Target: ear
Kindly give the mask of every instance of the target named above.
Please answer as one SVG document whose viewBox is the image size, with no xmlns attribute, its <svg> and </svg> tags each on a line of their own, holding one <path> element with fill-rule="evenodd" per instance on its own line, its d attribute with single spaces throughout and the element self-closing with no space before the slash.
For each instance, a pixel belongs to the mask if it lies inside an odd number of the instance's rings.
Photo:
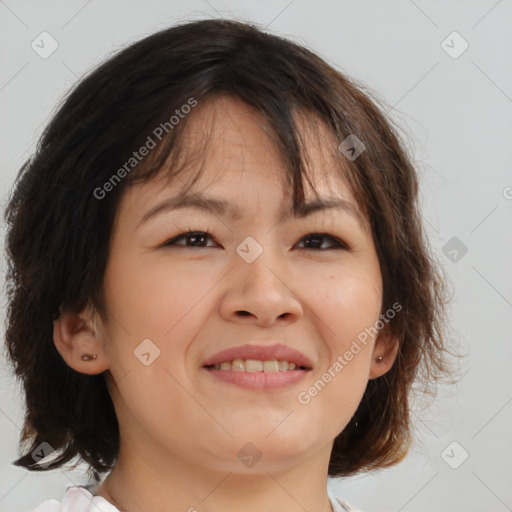
<svg viewBox="0 0 512 512">
<path fill-rule="evenodd" d="M 98 374 L 108 369 L 108 362 L 104 352 L 102 337 L 98 327 L 97 317 L 92 307 L 88 306 L 79 313 L 64 311 L 61 307 L 59 317 L 53 321 L 53 335 L 55 346 L 62 357 L 69 366 L 78 372 L 86 374 Z M 91 358 L 87 360 L 82 359 L 83 355 L 97 356 L 95 359 Z"/>
<path fill-rule="evenodd" d="M 398 338 L 389 332 L 380 332 L 375 343 L 373 351 L 370 369 L 369 379 L 374 379 L 380 377 L 390 370 L 396 358 L 400 343 Z"/>
</svg>

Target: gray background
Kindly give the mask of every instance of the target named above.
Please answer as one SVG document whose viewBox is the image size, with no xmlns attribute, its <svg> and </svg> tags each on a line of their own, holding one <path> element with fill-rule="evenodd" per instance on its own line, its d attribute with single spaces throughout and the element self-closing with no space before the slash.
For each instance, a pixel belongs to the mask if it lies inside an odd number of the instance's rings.
<svg viewBox="0 0 512 512">
<path fill-rule="evenodd" d="M 387 103 L 388 115 L 403 127 L 422 175 L 421 192 L 424 218 L 432 244 L 451 278 L 454 294 L 450 310 L 454 336 L 469 354 L 465 366 L 466 376 L 454 387 L 441 387 L 436 401 L 426 412 L 415 408 L 416 441 L 408 457 L 397 467 L 367 476 L 329 482 L 332 491 L 367 512 L 404 511 L 512 511 L 512 437 L 511 326 L 512 300 L 512 52 L 512 1 L 345 1 L 337 2 L 273 1 L 244 2 L 219 0 L 122 2 L 113 0 L 31 1 L 0 0 L 1 65 L 0 70 L 1 148 L 0 157 L 2 205 L 19 166 L 30 155 L 37 139 L 62 96 L 78 78 L 112 52 L 137 39 L 182 20 L 216 17 L 230 17 L 257 22 L 318 52 L 334 66 L 370 86 Z M 82 466 L 70 472 L 33 473 L 10 465 L 17 456 L 17 442 L 23 416 L 21 392 L 0 358 L 0 511 L 28 511 L 45 498 L 62 496 L 66 485 L 85 482 Z M 43 30 L 49 32 L 60 46 L 48 59 L 42 59 L 30 46 Z M 470 45 L 465 52 L 452 59 L 441 45 L 454 30 Z M 453 35 L 446 42 L 457 55 L 462 48 L 462 41 Z M 2 318 L 5 318 L 5 300 L 2 296 Z M 466 452 L 470 456 L 461 464 Z"/>
</svg>

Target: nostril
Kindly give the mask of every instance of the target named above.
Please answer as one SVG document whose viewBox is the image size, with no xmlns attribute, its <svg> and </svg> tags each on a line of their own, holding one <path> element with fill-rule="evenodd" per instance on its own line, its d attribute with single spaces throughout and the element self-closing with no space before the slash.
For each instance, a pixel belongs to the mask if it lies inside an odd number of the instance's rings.
<svg viewBox="0 0 512 512">
<path fill-rule="evenodd" d="M 250 315 L 250 313 L 246 311 L 239 311 L 238 314 L 242 315 L 240 316 L 245 316 Z"/>
</svg>

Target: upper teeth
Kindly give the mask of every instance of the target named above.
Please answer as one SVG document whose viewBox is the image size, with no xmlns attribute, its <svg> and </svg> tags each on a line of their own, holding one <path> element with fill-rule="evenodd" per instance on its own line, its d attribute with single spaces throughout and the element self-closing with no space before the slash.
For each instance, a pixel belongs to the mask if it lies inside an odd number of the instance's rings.
<svg viewBox="0 0 512 512">
<path fill-rule="evenodd" d="M 213 368 L 217 370 L 248 371 L 246 372 L 258 372 L 262 371 L 267 372 L 274 372 L 291 370 L 295 370 L 297 366 L 295 363 L 284 360 L 264 360 L 266 361 L 249 359 L 244 360 L 242 359 L 234 359 L 236 360 L 223 362 L 214 365 Z"/>
</svg>

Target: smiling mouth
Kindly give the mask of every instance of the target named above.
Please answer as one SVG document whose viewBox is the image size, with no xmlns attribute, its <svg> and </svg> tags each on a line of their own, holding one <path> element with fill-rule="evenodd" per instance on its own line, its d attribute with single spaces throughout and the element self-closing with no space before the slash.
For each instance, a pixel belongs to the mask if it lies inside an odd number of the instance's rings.
<svg viewBox="0 0 512 512">
<path fill-rule="evenodd" d="M 295 385 L 304 378 L 312 368 L 297 365 L 294 361 L 280 360 L 234 359 L 234 360 L 202 366 L 216 381 L 223 382 L 228 385 L 232 385 L 257 392 L 264 392 L 277 391 Z"/>
<path fill-rule="evenodd" d="M 224 361 L 220 363 L 209 365 L 205 365 L 204 368 L 211 370 L 229 371 L 238 372 L 260 372 L 271 373 L 284 372 L 298 370 L 311 370 L 308 367 L 299 365 L 294 362 L 285 360 L 279 360 L 275 359 L 271 360 L 243 359 L 236 359 L 229 361 Z"/>
</svg>

